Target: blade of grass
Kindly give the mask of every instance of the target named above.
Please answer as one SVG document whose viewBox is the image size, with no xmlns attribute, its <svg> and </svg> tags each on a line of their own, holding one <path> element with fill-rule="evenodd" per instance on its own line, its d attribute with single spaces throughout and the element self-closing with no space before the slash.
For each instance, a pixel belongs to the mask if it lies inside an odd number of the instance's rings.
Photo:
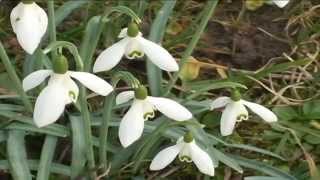
<svg viewBox="0 0 320 180">
<path fill-rule="evenodd" d="M 162 7 L 159 11 L 152 25 L 149 37 L 149 41 L 150 40 L 157 43 L 161 42 L 162 39 L 164 35 L 166 29 L 166 25 L 170 15 L 176 3 L 176 0 L 173 0 L 169 1 L 164 1 L 164 5 Z M 148 81 L 150 88 L 151 94 L 154 96 L 160 96 L 161 94 L 162 71 L 149 60 L 145 63 L 147 63 L 147 71 Z"/>
<path fill-rule="evenodd" d="M 182 56 L 180 63 L 179 61 L 179 66 L 180 68 L 178 72 L 174 74 L 174 75 L 170 82 L 169 83 L 168 87 L 165 92 L 164 95 L 167 96 L 178 79 L 180 71 L 181 71 L 182 67 L 188 59 L 192 53 L 199 40 L 201 35 L 205 29 L 208 22 L 212 16 L 214 10 L 218 3 L 218 0 L 208 0 L 206 6 L 205 4 L 205 8 L 202 13 L 202 18 L 198 28 L 196 31 Z"/>
<path fill-rule="evenodd" d="M 8 132 L 7 151 L 8 158 L 11 175 L 12 175 L 13 179 L 18 180 L 32 180 L 32 178 L 29 167 L 28 168 L 27 156 L 25 146 L 25 141 L 24 139 L 25 135 L 25 131 L 12 130 Z"/>
</svg>

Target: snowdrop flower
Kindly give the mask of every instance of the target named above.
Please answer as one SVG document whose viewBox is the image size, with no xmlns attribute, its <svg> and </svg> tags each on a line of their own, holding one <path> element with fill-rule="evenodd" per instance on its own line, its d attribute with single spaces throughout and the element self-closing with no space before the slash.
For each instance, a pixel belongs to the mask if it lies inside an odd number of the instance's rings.
<svg viewBox="0 0 320 180">
<path fill-rule="evenodd" d="M 116 104 L 121 104 L 127 102 L 132 99 L 133 99 L 132 105 L 128 111 L 121 120 L 119 130 L 119 138 L 122 146 L 127 147 L 140 138 L 143 132 L 144 126 L 144 121 L 155 116 L 154 110 L 158 110 L 165 115 L 170 118 L 177 121 L 183 121 L 191 119 L 192 115 L 186 108 L 174 101 L 166 98 L 148 96 L 147 90 L 143 85 L 133 91 L 126 91 L 119 94 L 116 98 Z"/>
<path fill-rule="evenodd" d="M 46 31 L 48 23 L 48 18 L 46 12 L 33 1 L 23 1 L 18 4 L 12 11 L 10 17 L 12 27 L 17 37 L 18 42 L 21 46 L 27 53 L 32 54 L 36 49 L 38 47 L 41 40 Z"/>
<path fill-rule="evenodd" d="M 169 52 L 159 45 L 142 37 L 142 35 L 139 31 L 138 25 L 132 22 L 128 26 L 128 28 L 124 28 L 120 33 L 118 37 L 123 39 L 105 50 L 99 55 L 94 65 L 93 70 L 95 72 L 107 71 L 111 69 L 118 64 L 124 54 L 128 59 L 142 58 L 145 53 L 151 61 L 155 64 L 161 69 L 167 71 L 178 71 L 179 67 L 175 60 L 169 53 Z"/>
<path fill-rule="evenodd" d="M 64 56 L 60 56 L 54 60 L 53 65 L 53 70 L 39 70 L 32 73 L 27 76 L 23 81 L 23 89 L 27 91 L 37 86 L 43 82 L 46 78 L 50 76 L 48 84 L 41 92 L 38 97 L 36 101 L 34 110 L 33 117 L 35 123 L 38 127 L 42 127 L 50 124 L 55 122 L 60 116 L 63 112 L 66 105 L 77 101 L 79 90 L 78 85 L 70 78 L 73 78 L 77 80 L 85 86 L 98 94 L 105 96 L 109 94 L 113 90 L 112 86 L 102 79 L 92 74 L 86 72 L 82 72 L 68 71 L 68 64 L 67 60 Z"/>
<path fill-rule="evenodd" d="M 157 154 L 152 161 L 150 165 L 150 170 L 160 170 L 166 167 L 167 166 L 179 155 L 179 160 L 183 162 L 183 161 L 188 162 L 193 162 L 196 166 L 201 172 L 210 176 L 214 176 L 214 165 L 212 160 L 209 155 L 198 146 L 190 133 L 186 133 L 182 139 L 182 137 L 177 141 L 176 145 L 171 146 L 164 149 Z"/>
<path fill-rule="evenodd" d="M 272 0 L 272 2 L 280 8 L 284 8 L 289 2 L 289 0 Z"/>
<path fill-rule="evenodd" d="M 241 94 L 237 91 L 233 91 L 232 94 L 231 98 L 227 97 L 220 97 L 214 100 L 211 105 L 211 110 L 219 108 L 225 107 L 222 114 L 220 126 L 220 130 L 222 135 L 224 136 L 231 135 L 237 121 L 240 122 L 243 120 L 247 120 L 248 118 L 248 112 L 246 108 L 247 107 L 252 111 L 262 118 L 264 120 L 269 123 L 278 121 L 276 116 L 273 112 L 261 105 L 243 100 L 241 98 Z"/>
</svg>

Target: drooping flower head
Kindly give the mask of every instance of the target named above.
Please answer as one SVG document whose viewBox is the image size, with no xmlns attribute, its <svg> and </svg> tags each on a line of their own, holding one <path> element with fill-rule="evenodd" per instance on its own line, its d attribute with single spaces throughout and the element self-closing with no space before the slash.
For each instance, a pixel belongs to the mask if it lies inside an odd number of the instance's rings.
<svg viewBox="0 0 320 180">
<path fill-rule="evenodd" d="M 122 119 L 120 123 L 119 132 L 119 137 L 121 144 L 125 147 L 129 146 L 140 138 L 143 132 L 144 126 L 144 121 L 154 117 L 155 114 L 154 111 L 157 110 L 159 111 L 169 118 L 178 121 L 183 121 L 188 120 L 192 118 L 192 114 L 184 107 L 178 103 L 170 99 L 165 98 L 148 96 L 147 89 L 143 86 L 141 86 L 133 91 L 129 91 L 121 92 L 116 98 L 116 104 L 121 104 L 133 99 L 132 105 Z"/>
<path fill-rule="evenodd" d="M 236 90 L 234 90 L 231 97 L 220 97 L 214 100 L 211 105 L 211 110 L 219 108 L 225 107 L 222 114 L 220 126 L 220 130 L 222 135 L 224 136 L 231 135 L 235 126 L 236 122 L 240 122 L 248 119 L 248 112 L 246 108 L 247 107 L 267 122 L 274 122 L 278 121 L 276 116 L 273 112 L 261 105 L 243 100 L 242 101 L 240 93 Z"/>
<path fill-rule="evenodd" d="M 169 52 L 159 45 L 142 37 L 142 33 L 140 32 L 137 23 L 131 22 L 128 26 L 128 28 L 124 28 L 120 33 L 118 37 L 122 39 L 105 50 L 99 55 L 94 65 L 93 70 L 95 72 L 107 71 L 111 69 L 117 65 L 120 61 L 124 55 L 129 59 L 141 58 L 145 55 L 156 65 L 161 69 L 167 71 L 178 71 L 179 68 L 177 63 L 173 57 L 171 56 Z"/>
<path fill-rule="evenodd" d="M 36 101 L 34 110 L 33 117 L 35 123 L 38 127 L 42 127 L 50 124 L 55 122 L 60 116 L 63 112 L 66 105 L 77 101 L 79 90 L 78 85 L 70 78 L 73 78 L 77 80 L 85 86 L 98 94 L 105 96 L 109 94 L 113 90 L 112 86 L 102 79 L 92 74 L 86 72 L 82 72 L 68 71 L 68 64 L 67 60 L 64 56 L 60 56 L 54 60 L 53 65 L 53 70 L 39 70 L 32 73 L 27 76 L 23 81 L 23 89 L 27 91 L 37 86 L 43 82 L 46 78 L 50 76 L 48 84 L 41 92 L 38 97 Z"/>
<path fill-rule="evenodd" d="M 152 161 L 150 165 L 150 170 L 160 170 L 164 168 L 170 164 L 176 157 L 177 156 L 179 156 L 179 160 L 183 162 L 193 162 L 196 166 L 201 172 L 210 176 L 214 176 L 214 165 L 212 160 L 209 155 L 198 146 L 193 138 L 191 133 L 189 132 L 182 137 L 177 141 L 176 145 L 171 146 L 164 149 L 157 154 Z"/>
<path fill-rule="evenodd" d="M 48 18 L 46 12 L 33 1 L 23 1 L 18 4 L 12 11 L 10 15 L 11 24 L 14 32 L 15 32 L 18 41 L 21 46 L 27 53 L 31 54 L 35 51 L 39 44 L 47 29 L 48 22 Z"/>
</svg>

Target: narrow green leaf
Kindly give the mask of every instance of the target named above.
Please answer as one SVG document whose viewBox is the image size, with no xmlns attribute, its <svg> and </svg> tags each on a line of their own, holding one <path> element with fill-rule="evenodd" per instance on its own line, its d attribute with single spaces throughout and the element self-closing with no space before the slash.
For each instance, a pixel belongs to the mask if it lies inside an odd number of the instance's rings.
<svg viewBox="0 0 320 180">
<path fill-rule="evenodd" d="M 68 176 L 70 176 L 71 172 L 70 167 L 65 165 L 54 163 L 52 163 L 51 167 L 52 168 L 48 170 L 53 173 L 60 174 Z M 40 163 L 38 160 L 28 160 L 27 162 L 31 170 L 38 170 Z M 3 170 L 7 170 L 11 167 L 9 167 L 9 162 L 6 160 L 0 160 L 0 169 Z"/>
<path fill-rule="evenodd" d="M 14 123 L 10 123 L 7 127 L 6 125 L 5 129 L 10 130 L 19 130 L 35 132 L 50 135 L 61 137 L 66 137 L 70 134 L 68 130 L 68 129 L 61 125 L 55 124 L 51 124 L 51 125 L 44 128 L 39 128 L 33 125 L 29 124 L 22 123 L 16 122 L 12 122 Z"/>
<path fill-rule="evenodd" d="M 113 92 L 105 98 L 104 107 L 103 112 L 102 123 L 100 127 L 100 141 L 99 154 L 100 162 L 99 160 L 100 165 L 103 169 L 105 172 L 107 169 L 108 164 L 107 159 L 107 145 L 109 128 L 109 124 L 111 120 L 112 116 L 112 109 L 114 105 L 115 97 L 115 93 Z"/>
<path fill-rule="evenodd" d="M 25 132 L 16 130 L 12 130 L 8 132 L 7 151 L 10 169 L 11 174 L 15 180 L 32 180 L 32 178 L 29 167 L 28 166 L 27 157 L 24 138 L 25 136 Z"/>
<path fill-rule="evenodd" d="M 206 6 L 205 4 L 205 9 L 201 12 L 202 18 L 200 23 L 190 42 L 187 47 L 183 54 L 180 62 L 179 63 L 180 68 L 179 72 L 175 73 L 174 76 L 169 83 L 169 84 L 164 95 L 168 95 L 170 91 L 178 79 L 180 71 L 181 71 L 182 67 L 188 59 L 192 53 L 198 42 L 200 38 L 201 34 L 202 34 L 206 27 L 208 22 L 212 16 L 213 13 L 217 5 L 219 0 L 208 0 Z"/>
<path fill-rule="evenodd" d="M 255 160 L 251 160 L 243 157 L 233 155 L 229 155 L 238 162 L 241 166 L 256 170 L 264 173 L 271 176 L 282 178 L 288 180 L 297 180 L 296 178 L 283 171 L 278 168 L 273 167 L 269 165 Z"/>
<path fill-rule="evenodd" d="M 151 27 L 149 38 L 149 40 L 150 40 L 157 43 L 161 42 L 162 39 L 164 35 L 166 29 L 166 25 L 170 15 L 171 14 L 176 3 L 176 0 L 173 0 L 169 1 L 164 1 L 163 0 L 164 4 L 157 14 L 157 15 Z M 162 71 L 149 60 L 147 62 L 147 68 L 148 82 L 150 86 L 150 90 L 152 95 L 155 96 L 160 96 L 161 93 Z"/>
<path fill-rule="evenodd" d="M 96 49 L 97 45 L 101 35 L 101 33 L 106 22 L 101 20 L 101 16 L 93 16 L 89 21 L 86 27 L 85 32 L 83 37 L 81 46 L 80 51 L 80 55 L 84 63 L 84 71 L 88 72 L 91 70 L 92 58 Z"/>
<path fill-rule="evenodd" d="M 73 11 L 78 8 L 89 2 L 89 0 L 85 0 L 77 1 L 71 0 L 65 3 L 61 6 L 59 7 L 55 13 L 55 21 L 56 25 L 59 25 L 65 18 L 69 16 L 72 12 Z"/>
<path fill-rule="evenodd" d="M 245 177 L 244 180 L 288 180 L 285 178 L 276 177 L 262 176 L 251 176 L 249 177 Z"/>
<path fill-rule="evenodd" d="M 75 178 L 84 171 L 84 169 L 86 161 L 86 150 L 87 146 L 85 141 L 84 130 L 84 123 L 82 119 L 75 116 L 73 116 L 69 115 L 69 119 L 71 123 L 72 135 L 72 150 L 71 169 L 71 178 L 73 179 Z"/>
<path fill-rule="evenodd" d="M 37 180 L 45 180 L 49 179 L 50 171 L 52 164 L 52 162 L 57 143 L 57 137 L 53 136 L 47 135 L 44 142 L 41 154 L 40 161 L 38 169 Z"/>
</svg>

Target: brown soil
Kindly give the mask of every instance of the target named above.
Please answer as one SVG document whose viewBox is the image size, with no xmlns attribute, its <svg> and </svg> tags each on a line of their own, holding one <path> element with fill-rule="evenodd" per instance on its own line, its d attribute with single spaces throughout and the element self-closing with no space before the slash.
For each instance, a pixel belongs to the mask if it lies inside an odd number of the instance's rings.
<svg viewBox="0 0 320 180">
<path fill-rule="evenodd" d="M 246 11 L 240 23 L 236 23 L 235 18 L 236 20 L 241 8 L 241 1 L 235 2 L 233 3 L 223 3 L 218 5 L 221 6 L 217 8 L 213 18 L 209 23 L 205 33 L 202 39 L 207 47 L 198 49 L 196 53 L 198 57 L 203 57 L 211 59 L 216 63 L 248 70 L 255 70 L 267 63 L 272 58 L 280 56 L 283 52 L 287 52 L 290 50 L 290 46 L 286 43 L 271 37 L 259 29 L 262 29 L 277 37 L 286 39 L 284 31 L 287 21 L 286 19 L 276 20 L 280 18 L 284 15 L 285 9 L 281 9 L 270 5 L 266 5 L 255 11 Z"/>
</svg>

